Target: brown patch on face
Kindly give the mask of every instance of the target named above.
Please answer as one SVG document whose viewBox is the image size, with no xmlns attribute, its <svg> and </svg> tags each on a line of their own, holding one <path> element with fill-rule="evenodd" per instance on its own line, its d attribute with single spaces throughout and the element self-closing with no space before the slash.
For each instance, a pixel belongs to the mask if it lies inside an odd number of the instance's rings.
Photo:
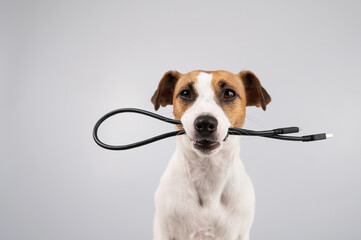
<svg viewBox="0 0 361 240">
<path fill-rule="evenodd" d="M 234 127 L 240 128 L 244 126 L 246 107 L 246 95 L 245 88 L 242 82 L 237 75 L 234 74 L 227 71 L 215 71 L 210 73 L 214 74 L 213 75 L 212 82 L 212 87 L 215 93 L 215 101 L 223 110 L 230 122 L 233 128 Z"/>
<path fill-rule="evenodd" d="M 173 98 L 173 113 L 176 120 L 180 120 L 184 113 L 196 100 L 198 96 L 198 94 L 195 88 L 195 84 L 197 80 L 197 77 L 201 71 L 193 71 L 183 75 L 178 81 L 175 87 Z M 187 90 L 191 92 L 192 97 L 189 101 L 181 97 L 180 95 L 182 90 Z"/>
</svg>

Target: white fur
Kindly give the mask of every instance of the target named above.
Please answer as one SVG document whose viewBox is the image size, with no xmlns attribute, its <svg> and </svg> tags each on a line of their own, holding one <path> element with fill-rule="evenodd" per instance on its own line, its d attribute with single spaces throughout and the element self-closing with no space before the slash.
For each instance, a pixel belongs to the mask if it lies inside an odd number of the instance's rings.
<svg viewBox="0 0 361 240">
<path fill-rule="evenodd" d="M 191 239 L 248 240 L 250 230 L 254 216 L 254 204 L 255 200 L 253 186 L 239 157 L 239 137 L 229 136 L 226 141 L 223 141 L 230 126 L 229 121 L 221 107 L 217 105 L 214 99 L 214 92 L 211 85 L 212 75 L 202 72 L 199 75 L 195 86 L 199 95 L 196 101 L 184 114 L 181 119 L 187 135 L 177 137 L 177 147 L 161 179 L 155 197 L 154 240 L 184 240 Z M 222 145 L 210 154 L 202 154 L 194 148 L 191 140 L 194 133 L 193 122 L 199 115 L 210 114 L 218 120 L 217 139 Z"/>
</svg>

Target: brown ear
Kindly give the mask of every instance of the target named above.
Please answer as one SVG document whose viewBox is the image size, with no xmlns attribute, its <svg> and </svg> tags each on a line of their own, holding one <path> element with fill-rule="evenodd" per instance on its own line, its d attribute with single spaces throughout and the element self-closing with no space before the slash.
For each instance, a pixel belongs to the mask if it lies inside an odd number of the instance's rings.
<svg viewBox="0 0 361 240">
<path fill-rule="evenodd" d="M 239 75 L 245 87 L 246 93 L 247 102 L 247 106 L 255 106 L 259 107 L 261 106 L 263 110 L 266 110 L 266 105 L 271 101 L 271 97 L 270 96 L 264 88 L 262 87 L 260 82 L 258 78 L 250 71 L 240 71 Z"/>
<path fill-rule="evenodd" d="M 151 99 L 151 101 L 154 105 L 155 110 L 158 110 L 161 105 L 163 107 L 167 105 L 172 105 L 173 101 L 173 95 L 175 86 L 177 82 L 181 75 L 179 72 L 175 71 L 167 71 L 162 78 L 159 83 L 158 88 Z"/>
</svg>

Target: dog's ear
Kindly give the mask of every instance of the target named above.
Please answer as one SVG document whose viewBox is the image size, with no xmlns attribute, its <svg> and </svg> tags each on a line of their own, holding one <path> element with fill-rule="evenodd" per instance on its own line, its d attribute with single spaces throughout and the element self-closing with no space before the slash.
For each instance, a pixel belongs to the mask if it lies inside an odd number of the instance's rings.
<svg viewBox="0 0 361 240">
<path fill-rule="evenodd" d="M 158 88 L 151 99 L 151 101 L 154 105 L 155 110 L 158 110 L 161 105 L 163 107 L 167 105 L 172 105 L 173 101 L 173 95 L 175 86 L 177 82 L 181 75 L 179 72 L 175 71 L 167 71 L 162 78 L 159 83 Z"/>
<path fill-rule="evenodd" d="M 255 74 L 250 71 L 241 71 L 239 74 L 240 79 L 242 80 L 245 87 L 246 93 L 246 98 L 247 106 L 255 106 L 259 107 L 261 106 L 263 110 L 266 110 L 266 105 L 271 101 L 271 97 L 270 96 L 267 92 L 261 85 L 260 81 L 259 80 L 255 75 Z"/>
</svg>

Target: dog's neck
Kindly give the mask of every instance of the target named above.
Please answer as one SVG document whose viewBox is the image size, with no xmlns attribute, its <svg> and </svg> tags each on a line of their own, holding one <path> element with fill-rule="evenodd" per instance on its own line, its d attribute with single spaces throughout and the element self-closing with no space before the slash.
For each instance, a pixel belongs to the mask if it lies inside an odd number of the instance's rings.
<svg viewBox="0 0 361 240">
<path fill-rule="evenodd" d="M 182 139 L 178 139 L 177 152 L 182 155 L 178 159 L 182 161 L 187 171 L 187 174 L 191 183 L 195 189 L 198 195 L 200 205 L 208 205 L 217 204 L 221 198 L 230 176 L 230 170 L 239 159 L 239 153 L 240 149 L 239 144 L 239 138 L 234 137 L 230 137 L 219 152 L 211 156 L 201 155 L 198 154 L 194 151 L 187 147 Z"/>
</svg>

